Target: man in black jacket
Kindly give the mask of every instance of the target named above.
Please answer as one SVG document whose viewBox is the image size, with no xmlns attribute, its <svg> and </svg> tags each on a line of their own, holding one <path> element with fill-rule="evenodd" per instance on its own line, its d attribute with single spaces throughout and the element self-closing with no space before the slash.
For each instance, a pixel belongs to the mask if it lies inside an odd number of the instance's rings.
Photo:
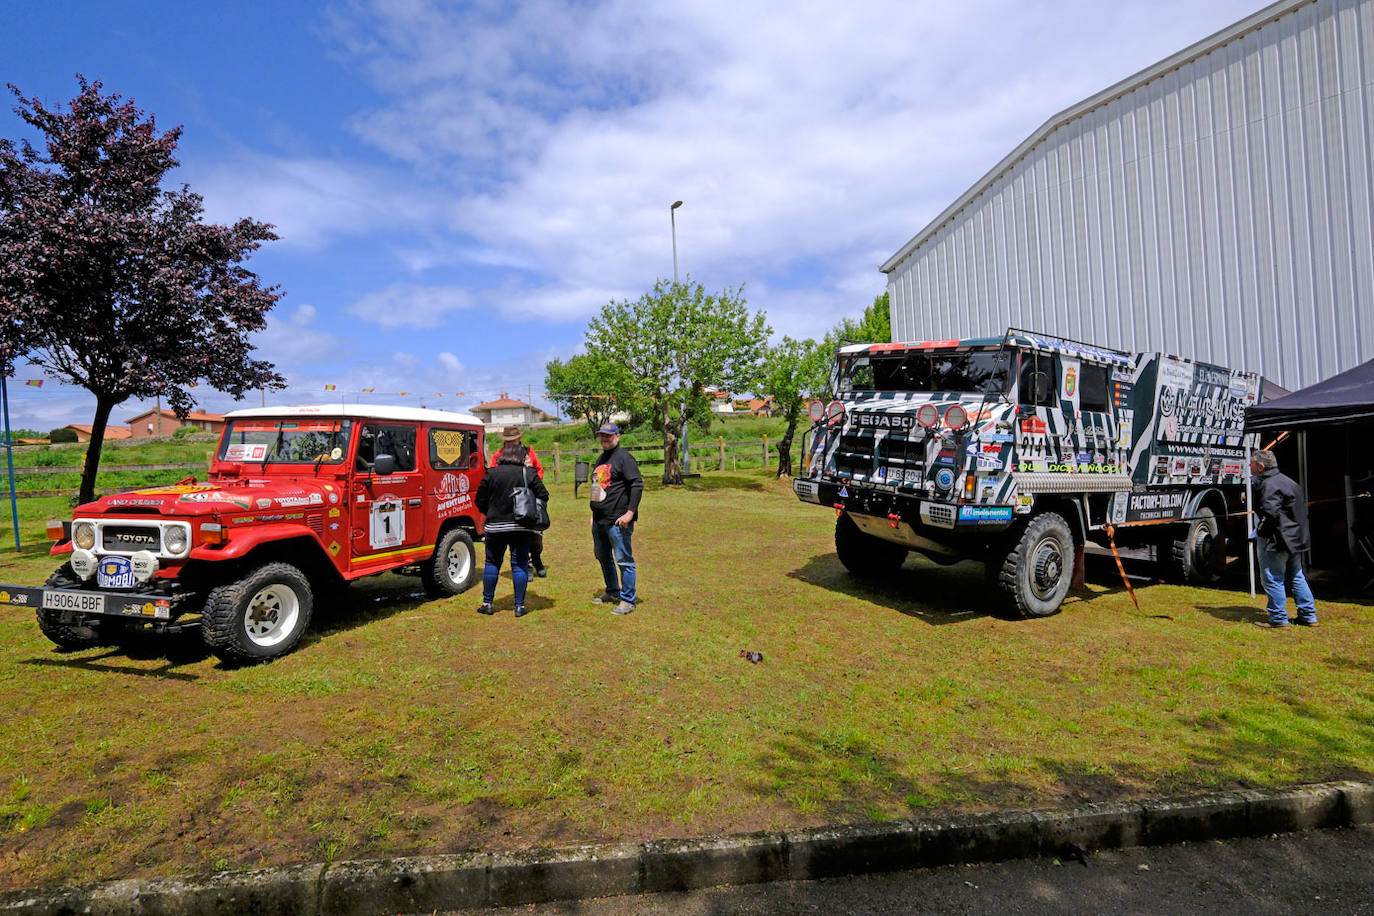
<svg viewBox="0 0 1374 916">
<path fill-rule="evenodd" d="M 1305 494 L 1295 481 L 1278 471 L 1275 456 L 1269 450 L 1256 450 L 1251 456 L 1250 467 L 1254 480 L 1254 507 L 1257 517 L 1256 539 L 1263 586 L 1267 596 L 1268 619 L 1255 625 L 1268 629 L 1286 629 L 1290 624 L 1286 609 L 1286 593 L 1291 592 L 1296 602 L 1299 626 L 1318 626 L 1314 599 L 1303 572 L 1300 553 L 1311 548 Z"/>
<path fill-rule="evenodd" d="M 598 438 L 603 451 L 596 460 L 590 474 L 592 525 L 594 553 L 602 568 L 605 590 L 593 602 L 614 605 L 613 613 L 622 615 L 632 613 L 637 602 L 636 567 L 632 551 L 632 536 L 643 489 L 643 481 L 637 463 L 628 451 L 619 446 L 620 434 L 618 426 L 609 422 L 598 430 Z"/>
</svg>

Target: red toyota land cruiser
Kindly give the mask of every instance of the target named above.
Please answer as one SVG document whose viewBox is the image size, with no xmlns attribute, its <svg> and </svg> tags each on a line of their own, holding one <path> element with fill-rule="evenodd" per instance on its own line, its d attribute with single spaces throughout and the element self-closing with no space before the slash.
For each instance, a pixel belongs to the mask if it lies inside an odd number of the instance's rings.
<svg viewBox="0 0 1374 916">
<path fill-rule="evenodd" d="M 0 586 L 6 604 L 34 606 L 42 632 L 60 647 L 83 648 L 115 640 L 136 627 L 168 632 L 198 625 L 206 645 L 223 660 L 239 663 L 275 658 L 294 649 L 309 624 L 317 599 L 356 579 L 385 572 L 419 575 L 431 597 L 454 595 L 469 589 L 478 577 L 474 543 L 482 534 L 484 521 L 473 500 L 484 471 L 484 426 L 471 415 L 419 408 L 321 405 L 240 410 L 230 413 L 206 483 L 190 478 L 172 486 L 107 496 L 76 508 L 73 519 L 50 532 L 57 540 L 52 552 L 67 559 L 42 588 Z"/>
</svg>

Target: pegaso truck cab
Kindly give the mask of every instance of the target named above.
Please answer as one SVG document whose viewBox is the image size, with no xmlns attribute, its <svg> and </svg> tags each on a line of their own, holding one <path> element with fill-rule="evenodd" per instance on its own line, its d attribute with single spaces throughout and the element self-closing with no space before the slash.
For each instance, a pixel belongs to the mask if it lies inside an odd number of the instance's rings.
<svg viewBox="0 0 1374 916">
<path fill-rule="evenodd" d="M 1248 444 L 1243 433 L 1244 409 L 1260 400 L 1260 376 L 1155 352 L 1126 352 L 1012 328 L 1001 337 L 839 347 L 832 377 L 835 400 L 813 407 L 807 473 L 793 482 L 799 499 L 836 510 L 835 551 L 852 574 L 871 577 L 895 570 L 913 550 L 941 563 L 981 559 L 1015 611 L 1025 617 L 1045 617 L 1060 610 L 1087 542 L 1154 547 L 1156 559 L 1171 577 L 1195 583 L 1218 576 L 1226 555 L 1227 519 L 1242 500 Z"/>
</svg>

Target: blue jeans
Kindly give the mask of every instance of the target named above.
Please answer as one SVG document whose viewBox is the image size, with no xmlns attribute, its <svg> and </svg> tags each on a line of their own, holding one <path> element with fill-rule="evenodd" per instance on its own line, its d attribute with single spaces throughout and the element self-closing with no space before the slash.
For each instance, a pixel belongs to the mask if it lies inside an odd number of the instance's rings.
<svg viewBox="0 0 1374 916">
<path fill-rule="evenodd" d="M 525 604 L 530 558 L 530 532 L 488 533 L 485 538 L 485 567 L 483 577 L 483 604 L 492 604 L 502 564 L 507 547 L 511 549 L 512 577 L 514 585 L 515 598 L 514 602 L 517 607 Z"/>
<path fill-rule="evenodd" d="M 633 521 L 625 529 L 613 524 L 607 525 L 593 521 L 592 530 L 594 553 L 600 564 L 607 594 L 618 595 L 621 600 L 632 604 L 636 603 L 636 568 L 632 550 Z"/>
<path fill-rule="evenodd" d="M 1306 580 L 1299 555 L 1282 551 L 1273 551 L 1267 548 L 1263 539 L 1257 539 L 1257 543 L 1262 585 L 1268 599 L 1266 608 L 1271 623 L 1285 624 L 1289 622 L 1286 609 L 1286 593 L 1291 593 L 1296 601 L 1299 620 L 1311 623 L 1317 620 L 1313 595 Z"/>
</svg>

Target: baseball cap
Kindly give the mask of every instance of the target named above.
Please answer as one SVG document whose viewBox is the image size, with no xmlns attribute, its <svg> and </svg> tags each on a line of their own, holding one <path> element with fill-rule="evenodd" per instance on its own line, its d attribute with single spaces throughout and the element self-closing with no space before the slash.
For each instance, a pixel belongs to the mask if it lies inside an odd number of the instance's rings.
<svg viewBox="0 0 1374 916">
<path fill-rule="evenodd" d="M 607 423 L 597 430 L 598 435 L 616 435 L 620 434 L 620 430 L 617 424 L 611 423 Z"/>
</svg>

